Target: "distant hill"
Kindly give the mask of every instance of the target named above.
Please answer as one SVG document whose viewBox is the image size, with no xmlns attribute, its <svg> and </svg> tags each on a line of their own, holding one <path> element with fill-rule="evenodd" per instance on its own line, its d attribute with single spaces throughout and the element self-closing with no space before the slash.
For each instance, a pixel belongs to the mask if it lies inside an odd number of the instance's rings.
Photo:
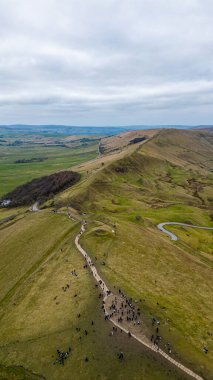
<svg viewBox="0 0 213 380">
<path fill-rule="evenodd" d="M 48 135 L 54 133 L 54 134 L 71 135 L 101 135 L 105 136 L 117 134 L 129 129 L 125 127 L 108 127 L 78 126 L 53 125 L 29 125 L 15 124 L 13 125 L 0 125 L 0 133 L 6 132 L 11 133 L 15 132 L 18 133 L 40 133 Z"/>
<path fill-rule="evenodd" d="M 129 145 L 133 144 L 137 144 L 137 143 L 146 141 L 148 140 L 156 134 L 160 130 L 156 129 L 152 129 L 150 130 L 136 130 L 124 132 L 115 136 L 106 137 L 102 138 L 99 146 L 99 150 L 100 154 L 109 154 L 109 153 L 121 151 Z"/>
<path fill-rule="evenodd" d="M 199 129 L 200 130 L 212 131 L 213 133 L 213 125 L 200 125 L 202 126 L 197 126 L 192 128 L 197 130 Z"/>
<path fill-rule="evenodd" d="M 88 126 L 50 125 L 39 125 L 17 124 L 11 125 L 0 125 L 0 133 L 14 133 L 12 132 L 21 133 L 40 133 L 48 135 L 54 133 L 54 134 L 71 135 L 98 135 L 109 136 L 118 134 L 129 131 L 136 130 L 163 129 L 161 128 L 178 129 L 192 129 L 196 128 L 201 129 L 205 129 L 212 128 L 212 126 L 204 125 L 197 126 L 189 125 L 146 125 L 108 126 Z"/>
</svg>

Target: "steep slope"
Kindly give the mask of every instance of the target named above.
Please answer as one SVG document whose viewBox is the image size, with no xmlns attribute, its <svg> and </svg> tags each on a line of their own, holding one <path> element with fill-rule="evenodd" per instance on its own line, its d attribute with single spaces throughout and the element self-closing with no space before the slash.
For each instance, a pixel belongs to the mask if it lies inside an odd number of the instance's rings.
<svg viewBox="0 0 213 380">
<path fill-rule="evenodd" d="M 67 202 L 82 212 L 86 212 L 89 223 L 87 233 L 84 238 L 84 244 L 91 254 L 97 257 L 99 268 L 106 281 L 117 288 L 121 287 L 135 300 L 145 299 L 143 304 L 145 319 L 157 314 L 161 322 L 161 332 L 165 340 L 173 344 L 173 355 L 190 367 L 210 379 L 213 368 L 212 363 L 213 347 L 211 331 L 212 317 L 212 248 L 213 240 L 211 231 L 191 231 L 185 227 L 180 229 L 181 240 L 174 243 L 160 233 L 156 228 L 157 223 L 168 221 L 176 221 L 212 227 L 212 164 L 213 163 L 212 134 L 195 131 L 169 131 L 160 132 L 138 150 L 98 171 L 95 176 L 76 191 L 67 194 Z M 202 348 L 207 345 L 209 350 L 208 354 L 204 353 Z M 115 230 L 114 234 L 108 234 L 108 230 Z"/>
<path fill-rule="evenodd" d="M 153 156 L 161 158 L 166 159 L 173 163 L 188 169 L 208 171 L 213 171 L 213 130 L 192 131 L 184 130 L 174 130 L 163 130 L 150 141 L 144 148 L 144 152 Z"/>
<path fill-rule="evenodd" d="M 102 154 L 110 154 L 113 152 L 117 152 L 121 151 L 129 145 L 134 144 L 141 143 L 139 142 L 147 141 L 151 138 L 157 133 L 160 131 L 156 129 L 152 129 L 154 130 L 136 130 L 125 132 L 122 133 L 115 136 L 106 137 L 101 139 L 99 146 L 99 152 Z"/>
<path fill-rule="evenodd" d="M 122 378 L 126 380 L 132 376 L 137 380 L 145 379 L 152 380 L 153 376 L 158 380 L 180 380 L 180 376 L 162 363 L 158 362 L 138 344 L 119 332 L 112 337 L 108 334 L 113 329 L 109 322 L 104 321 L 99 292 L 89 272 L 84 266 L 84 261 L 75 248 L 74 241 L 76 235 L 80 228 L 79 224 L 70 219 L 64 213 L 56 214 L 47 209 L 36 213 L 22 212 L 12 220 L 6 221 L 1 225 L 0 234 L 0 266 L 1 270 L 0 274 L 0 379 L 9 380 L 59 380 L 66 380 L 70 378 L 84 380 Z M 71 346 L 71 352 L 63 366 L 58 364 L 53 365 L 57 357 L 57 350 L 66 351 Z M 124 351 L 125 359 L 122 365 L 118 359 L 117 355 L 120 351 Z"/>
</svg>

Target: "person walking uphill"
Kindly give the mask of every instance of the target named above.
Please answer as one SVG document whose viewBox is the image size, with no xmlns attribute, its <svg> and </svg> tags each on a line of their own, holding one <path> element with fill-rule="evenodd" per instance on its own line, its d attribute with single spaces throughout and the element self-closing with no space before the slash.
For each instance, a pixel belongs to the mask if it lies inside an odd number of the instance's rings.
<svg viewBox="0 0 213 380">
<path fill-rule="evenodd" d="M 114 295 L 108 288 L 104 281 L 100 276 L 94 264 L 91 265 L 92 261 L 86 251 L 81 246 L 79 241 L 81 236 L 85 231 L 85 221 L 82 224 L 80 233 L 76 236 L 75 240 L 75 244 L 78 251 L 82 254 L 86 261 L 92 273 L 94 278 L 101 290 L 103 294 L 103 303 L 102 307 L 104 312 L 104 317 L 106 321 L 110 321 L 117 327 L 122 331 L 123 331 L 131 337 L 135 339 L 150 350 L 162 356 L 172 364 L 178 368 L 186 374 L 197 380 L 205 380 L 201 377 L 188 368 L 184 366 L 174 359 L 169 355 L 159 348 L 159 345 L 154 344 L 148 340 L 144 339 L 144 336 L 141 337 L 140 333 L 133 334 L 130 329 L 126 329 L 123 324 L 125 322 L 118 321 L 118 317 L 123 319 L 125 309 L 129 312 L 127 314 L 129 323 L 134 326 L 134 322 L 140 325 L 140 321 L 137 319 L 139 315 L 136 311 L 131 299 L 126 299 L 126 301 L 120 309 L 118 302 L 119 297 L 121 297 L 123 303 L 124 299 L 122 297 L 121 290 L 118 297 Z M 110 298 L 114 297 L 114 301 L 110 303 L 110 307 L 107 306 L 108 302 L 107 302 Z M 153 318 L 153 327 L 157 319 Z M 160 342 L 160 337 L 158 337 L 156 342 Z M 121 316 L 121 311 L 123 312 L 123 316 Z"/>
</svg>

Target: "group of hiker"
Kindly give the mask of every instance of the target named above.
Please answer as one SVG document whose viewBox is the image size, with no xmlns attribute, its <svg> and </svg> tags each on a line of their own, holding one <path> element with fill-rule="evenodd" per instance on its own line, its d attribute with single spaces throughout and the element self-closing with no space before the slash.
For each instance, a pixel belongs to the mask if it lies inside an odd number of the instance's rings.
<svg viewBox="0 0 213 380">
<path fill-rule="evenodd" d="M 109 305 L 107 305 L 104 299 L 102 308 L 104 309 L 105 315 L 105 321 L 115 318 L 113 319 L 120 324 L 121 323 L 127 322 L 129 325 L 131 322 L 132 326 L 139 326 L 141 323 L 140 319 L 141 312 L 140 307 L 134 305 L 132 298 L 126 297 L 124 293 L 119 289 L 119 295 L 114 297 L 111 301 Z M 109 335 L 112 336 L 118 331 L 118 327 L 113 327 Z M 123 352 L 118 355 L 118 359 L 123 360 L 124 358 Z M 131 339 L 132 333 L 128 330 L 128 335 Z M 111 295 L 111 291 L 107 291 L 107 295 Z M 119 330 L 121 333 L 123 330 L 121 327 Z"/>
<path fill-rule="evenodd" d="M 68 357 L 71 352 L 71 348 L 70 346 L 66 352 L 60 351 L 61 350 L 57 349 L 57 355 L 58 356 L 53 364 L 54 366 L 57 363 L 63 365 L 64 365 L 64 362 Z"/>
<path fill-rule="evenodd" d="M 110 302 L 110 305 L 106 305 L 103 299 L 103 308 L 105 311 L 105 320 L 114 319 L 120 324 L 126 322 L 131 325 L 131 329 L 134 329 L 134 326 L 140 326 L 141 324 L 140 318 L 141 314 L 141 308 L 134 304 L 132 298 L 128 298 L 119 288 L 119 295 L 114 297 Z M 159 333 L 160 327 L 160 322 L 154 317 L 152 317 L 151 322 L 152 327 L 154 331 L 152 334 L 150 339 L 152 344 L 157 347 L 156 348 L 158 352 L 162 338 Z M 170 343 L 166 343 L 165 348 L 171 356 L 172 351 Z M 110 336 L 113 336 L 118 329 L 114 327 L 110 332 Z M 128 335 L 130 338 L 132 335 L 130 331 L 129 330 Z M 99 296 L 100 299 L 100 293 Z"/>
<path fill-rule="evenodd" d="M 75 269 L 71 271 L 70 274 L 74 276 L 78 277 L 78 276 Z"/>
<path fill-rule="evenodd" d="M 122 332 L 122 327 L 119 328 L 119 324 L 127 324 L 134 332 L 134 328 L 141 325 L 140 317 L 141 315 L 141 310 L 139 306 L 135 303 L 134 303 L 132 298 L 128 298 L 119 288 L 118 291 L 118 295 L 113 296 L 109 304 L 109 298 L 107 301 L 106 296 L 111 295 L 111 291 L 108 290 L 106 285 L 100 278 L 92 261 L 88 255 L 83 253 L 85 260 L 83 267 L 85 269 L 90 267 L 97 282 L 95 285 L 96 288 L 100 287 L 101 291 L 98 295 L 99 299 L 103 298 L 102 304 L 102 308 L 104 312 L 104 317 L 106 321 L 112 319 L 118 323 L 117 327 L 113 326 L 111 331 L 110 331 L 109 335 L 112 336 L 118 331 Z M 152 344 L 155 346 L 157 351 L 159 350 L 159 347 L 162 342 L 162 338 L 159 333 L 160 326 L 160 322 L 154 317 L 152 317 L 151 322 L 153 332 L 150 339 Z M 53 364 L 60 363 L 58 364 L 64 365 L 64 360 L 66 360 L 69 355 L 71 351 L 70 346 L 67 352 L 62 352 L 59 350 L 57 350 L 58 357 Z M 165 343 L 165 349 L 170 356 L 172 353 L 172 348 L 170 343 Z M 120 361 L 124 360 L 124 354 L 121 350 L 117 355 L 117 356 Z M 88 335 L 88 329 L 81 329 L 84 336 Z M 78 277 L 76 270 L 73 270 L 69 273 L 72 275 Z M 69 288 L 68 284 L 62 288 L 64 292 Z M 128 331 L 128 335 L 131 339 L 132 334 L 129 327 Z M 207 346 L 202 349 L 206 354 L 208 351 Z M 81 328 L 76 326 L 76 331 L 80 332 Z M 85 362 L 89 362 L 89 359 L 86 355 Z M 78 319 L 81 317 L 80 313 L 76 315 Z M 90 325 L 94 325 L 94 321 L 92 321 Z M 102 262 L 102 265 L 105 265 L 105 262 Z M 83 338 L 80 335 L 79 339 Z M 74 297 L 78 296 L 76 293 Z M 97 259 L 95 256 L 95 262 Z M 82 230 L 80 234 L 82 234 Z"/>
<path fill-rule="evenodd" d="M 66 285 L 62 287 L 62 290 L 65 292 L 69 289 L 70 285 L 68 284 L 66 284 Z"/>
<path fill-rule="evenodd" d="M 133 325 L 140 325 L 140 322 L 141 323 L 139 319 L 140 315 L 140 308 L 133 305 L 131 297 L 130 299 L 126 298 L 124 294 L 121 293 L 121 289 L 120 291 L 120 295 L 119 297 L 115 296 L 115 298 L 111 301 L 111 305 L 109 307 L 109 314 L 108 312 L 109 319 L 115 316 L 117 320 L 120 324 L 124 321 L 131 322 L 133 322 Z M 105 303 L 105 301 L 102 302 Z"/>
<path fill-rule="evenodd" d="M 151 335 L 151 342 L 155 345 L 157 346 L 157 350 L 159 350 L 159 345 L 162 339 L 163 338 L 159 335 L 159 331 L 160 321 L 159 321 L 154 317 L 152 317 L 152 329 L 153 327 L 155 329 L 155 333 Z M 168 342 L 165 346 L 167 349 L 169 354 L 171 354 L 171 347 L 169 343 Z"/>
</svg>

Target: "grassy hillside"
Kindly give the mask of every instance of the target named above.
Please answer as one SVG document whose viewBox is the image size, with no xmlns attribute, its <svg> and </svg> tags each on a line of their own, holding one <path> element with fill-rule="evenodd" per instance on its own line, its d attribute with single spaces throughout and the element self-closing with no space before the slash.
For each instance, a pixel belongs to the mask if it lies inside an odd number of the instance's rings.
<svg viewBox="0 0 213 380">
<path fill-rule="evenodd" d="M 151 138 L 157 133 L 160 131 L 156 129 L 151 129 L 149 130 L 136 130 L 124 132 L 115 136 L 106 137 L 102 138 L 99 146 L 99 150 L 101 154 L 109 154 L 114 152 L 118 152 L 124 150 L 127 146 L 141 142 L 147 141 Z"/>
<path fill-rule="evenodd" d="M 148 142 L 128 147 L 118 154 L 104 155 L 93 161 L 75 167 L 81 173 L 81 181 L 54 198 L 55 207 L 72 207 L 79 212 L 78 216 L 88 220 L 87 230 L 82 239 L 82 244 L 96 261 L 97 267 L 110 288 L 115 292 L 121 288 L 141 306 L 142 318 L 151 336 L 151 318 L 154 314 L 160 321 L 160 333 L 163 338 L 162 348 L 167 341 L 172 344 L 172 356 L 207 379 L 212 379 L 213 368 L 212 315 L 212 232 L 174 226 L 170 228 L 181 238 L 175 243 L 155 228 L 157 223 L 167 221 L 185 222 L 212 227 L 212 147 L 209 132 L 202 138 L 199 131 L 161 131 Z M 119 332 L 113 336 L 108 336 L 113 326 L 104 320 L 97 289 L 89 271 L 83 268 L 84 261 L 74 247 L 74 238 L 79 228 L 78 223 L 68 219 L 66 215 L 54 213 L 49 209 L 34 213 L 11 209 L 0 211 L 0 269 L 0 324 L 0 379 L 45 379 L 49 380 L 92 379 L 155 380 L 184 379 L 183 374 L 179 375 L 169 366 L 145 351 L 141 345 Z M 66 350 L 70 345 L 73 351 L 63 366 L 53 365 L 57 349 Z M 116 356 L 119 351 L 124 351 L 125 360 L 121 363 Z M 203 352 L 203 345 L 209 347 L 208 355 Z M 12 214 L 19 214 L 11 220 L 6 220 Z M 70 275 L 74 268 L 79 276 Z M 64 292 L 63 287 L 68 284 L 69 288 Z M 88 329 L 88 336 L 83 332 Z"/>
<path fill-rule="evenodd" d="M 75 222 L 71 222 L 65 215 L 54 214 L 47 210 L 37 213 L 26 213 L 12 225 L 7 225 L 0 231 L 1 247 L 0 261 L 1 265 L 0 287 L 1 291 L 0 312 L 1 329 L 0 334 L 0 379 L 14 380 L 55 379 L 69 380 L 72 373 L 72 379 L 111 379 L 115 378 L 126 379 L 156 379 L 161 380 L 168 379 L 180 379 L 180 376 L 152 357 L 138 344 L 119 332 L 114 337 L 110 337 L 109 333 L 112 327 L 109 323 L 104 321 L 97 289 L 89 272 L 83 268 L 84 260 L 74 248 L 74 237 L 80 227 Z M 69 346 L 73 349 L 64 366 L 52 365 L 56 358 L 56 349 L 67 350 Z M 117 358 L 117 354 L 121 349 L 125 354 L 125 361 L 121 364 Z M 71 271 L 75 269 L 78 276 L 72 276 Z M 68 284 L 69 288 L 64 292 L 62 288 Z M 76 327 L 80 327 L 80 332 L 76 331 Z M 83 334 L 86 328 L 88 335 Z M 81 317 L 77 318 L 79 312 Z M 89 361 L 85 362 L 87 356 Z"/>
<path fill-rule="evenodd" d="M 198 131 L 176 130 L 163 130 L 155 136 L 155 138 L 146 145 L 144 150 L 146 153 L 156 157 L 166 159 L 173 163 L 178 165 L 183 166 L 187 169 L 211 172 L 213 171 L 213 131 Z"/>
<path fill-rule="evenodd" d="M 99 267 L 108 284 L 123 288 L 134 299 L 145 299 L 144 306 L 145 316 L 157 315 L 160 319 L 165 340 L 172 343 L 175 356 L 208 378 L 212 372 L 213 346 L 211 331 L 212 319 L 212 247 L 213 243 L 212 232 L 173 227 L 181 239 L 174 243 L 156 229 L 156 224 L 165 221 L 176 221 L 212 227 L 212 153 L 211 136 L 200 138 L 199 132 L 183 132 L 184 136 L 178 131 L 162 131 L 137 152 L 112 163 L 100 171 L 88 182 L 88 186 L 84 183 L 83 188 L 66 194 L 67 202 L 82 211 L 87 211 L 89 222 L 88 231 L 84 238 L 84 244 L 88 251 L 98 258 Z M 210 349 L 206 356 L 203 351 L 204 344 Z M 110 233 L 116 226 L 116 234 Z M 104 261 L 106 265 L 100 265 Z"/>
</svg>

